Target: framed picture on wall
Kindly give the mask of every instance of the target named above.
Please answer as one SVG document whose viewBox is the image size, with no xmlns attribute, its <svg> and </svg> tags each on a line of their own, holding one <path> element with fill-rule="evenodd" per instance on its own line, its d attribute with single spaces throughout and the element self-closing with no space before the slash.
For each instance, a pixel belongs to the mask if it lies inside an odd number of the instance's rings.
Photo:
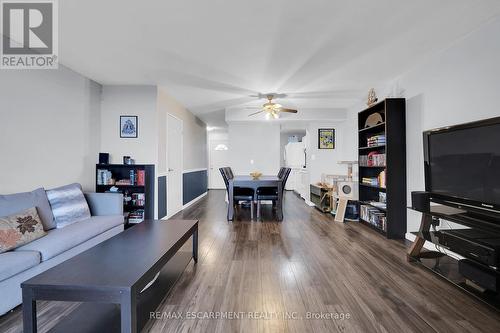
<svg viewBox="0 0 500 333">
<path fill-rule="evenodd" d="M 136 116 L 120 116 L 120 138 L 137 138 L 138 136 L 138 117 Z"/>
<path fill-rule="evenodd" d="M 335 149 L 335 129 L 318 129 L 318 149 Z"/>
</svg>

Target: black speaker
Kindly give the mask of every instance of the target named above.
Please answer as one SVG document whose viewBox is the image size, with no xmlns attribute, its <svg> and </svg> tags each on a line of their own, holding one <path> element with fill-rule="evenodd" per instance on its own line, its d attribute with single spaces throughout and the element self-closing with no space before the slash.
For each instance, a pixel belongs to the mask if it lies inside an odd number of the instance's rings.
<svg viewBox="0 0 500 333">
<path fill-rule="evenodd" d="M 468 259 L 463 259 L 458 262 L 459 273 L 463 275 L 467 279 L 472 281 L 478 285 L 486 289 L 496 292 L 498 291 L 499 284 L 500 278 L 499 274 L 493 270 L 487 267 Z"/>
<path fill-rule="evenodd" d="M 413 191 L 415 192 L 411 192 L 411 197 L 412 209 L 421 212 L 426 213 L 430 212 L 430 194 L 429 192 L 419 191 Z"/>
<path fill-rule="evenodd" d="M 109 164 L 109 153 L 99 153 L 99 164 Z"/>
</svg>

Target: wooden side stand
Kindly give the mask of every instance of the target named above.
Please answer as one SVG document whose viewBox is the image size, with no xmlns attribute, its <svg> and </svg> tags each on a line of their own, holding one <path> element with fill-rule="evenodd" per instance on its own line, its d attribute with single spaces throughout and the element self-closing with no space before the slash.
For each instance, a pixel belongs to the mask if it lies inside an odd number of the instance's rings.
<svg viewBox="0 0 500 333">
<path fill-rule="evenodd" d="M 407 261 L 412 262 L 417 260 L 422 257 L 422 253 L 422 249 L 426 241 L 423 237 L 423 233 L 429 232 L 432 224 L 433 218 L 431 214 L 422 213 L 421 223 L 420 226 L 419 231 L 413 243 L 409 249 L 407 253 Z"/>
</svg>

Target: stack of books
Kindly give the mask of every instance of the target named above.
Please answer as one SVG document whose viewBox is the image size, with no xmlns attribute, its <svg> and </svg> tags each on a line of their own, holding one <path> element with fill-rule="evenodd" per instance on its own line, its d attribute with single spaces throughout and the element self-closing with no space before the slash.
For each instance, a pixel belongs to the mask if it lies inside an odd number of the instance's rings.
<svg viewBox="0 0 500 333">
<path fill-rule="evenodd" d="M 130 178 L 127 185 L 145 186 L 145 170 L 130 170 L 129 172 L 129 176 Z"/>
<path fill-rule="evenodd" d="M 376 166 L 385 167 L 386 163 L 386 154 L 384 153 L 375 153 L 373 154 L 365 155 L 361 155 L 359 158 L 359 165 L 362 166 Z"/>
<path fill-rule="evenodd" d="M 378 146 L 387 144 L 386 143 L 386 138 L 385 134 L 380 134 L 368 138 L 367 141 L 367 146 L 370 147 Z"/>
<path fill-rule="evenodd" d="M 139 223 L 143 221 L 144 221 L 144 209 L 139 209 L 131 211 L 128 215 L 128 223 L 135 224 Z"/>
<path fill-rule="evenodd" d="M 360 213 L 361 219 L 373 225 L 382 230 L 386 231 L 386 217 L 385 213 L 373 207 L 365 205 L 361 205 L 360 208 Z"/>
<path fill-rule="evenodd" d="M 144 206 L 145 204 L 145 194 L 143 193 L 133 193 L 131 196 L 131 202 L 133 206 Z"/>
<path fill-rule="evenodd" d="M 365 184 L 373 186 L 379 186 L 379 181 L 377 177 L 363 177 L 362 179 L 362 183 Z"/>
<path fill-rule="evenodd" d="M 123 179 L 116 181 L 115 185 L 116 184 L 117 185 L 122 185 L 120 186 L 127 185 L 131 185 L 131 180 L 129 179 Z"/>
<path fill-rule="evenodd" d="M 114 179 L 112 178 L 112 174 L 109 170 L 103 169 L 98 169 L 97 172 L 97 185 L 113 185 L 114 183 Z"/>
</svg>

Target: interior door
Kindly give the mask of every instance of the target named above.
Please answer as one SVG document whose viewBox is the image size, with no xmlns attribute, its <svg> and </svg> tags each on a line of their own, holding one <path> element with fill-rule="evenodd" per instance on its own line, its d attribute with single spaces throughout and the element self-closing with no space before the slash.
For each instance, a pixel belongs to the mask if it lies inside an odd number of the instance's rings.
<svg viewBox="0 0 500 333">
<path fill-rule="evenodd" d="M 211 140 L 209 144 L 209 150 L 210 148 L 209 156 L 210 166 L 209 174 L 210 184 L 209 189 L 225 189 L 225 185 L 222 177 L 219 171 L 219 168 L 228 166 L 229 155 L 229 151 L 228 140 Z"/>
<path fill-rule="evenodd" d="M 182 181 L 183 163 L 182 132 L 183 124 L 181 120 L 169 114 L 167 118 L 167 163 L 168 167 L 167 182 L 167 217 L 170 217 L 181 210 L 183 205 L 183 196 Z"/>
</svg>

